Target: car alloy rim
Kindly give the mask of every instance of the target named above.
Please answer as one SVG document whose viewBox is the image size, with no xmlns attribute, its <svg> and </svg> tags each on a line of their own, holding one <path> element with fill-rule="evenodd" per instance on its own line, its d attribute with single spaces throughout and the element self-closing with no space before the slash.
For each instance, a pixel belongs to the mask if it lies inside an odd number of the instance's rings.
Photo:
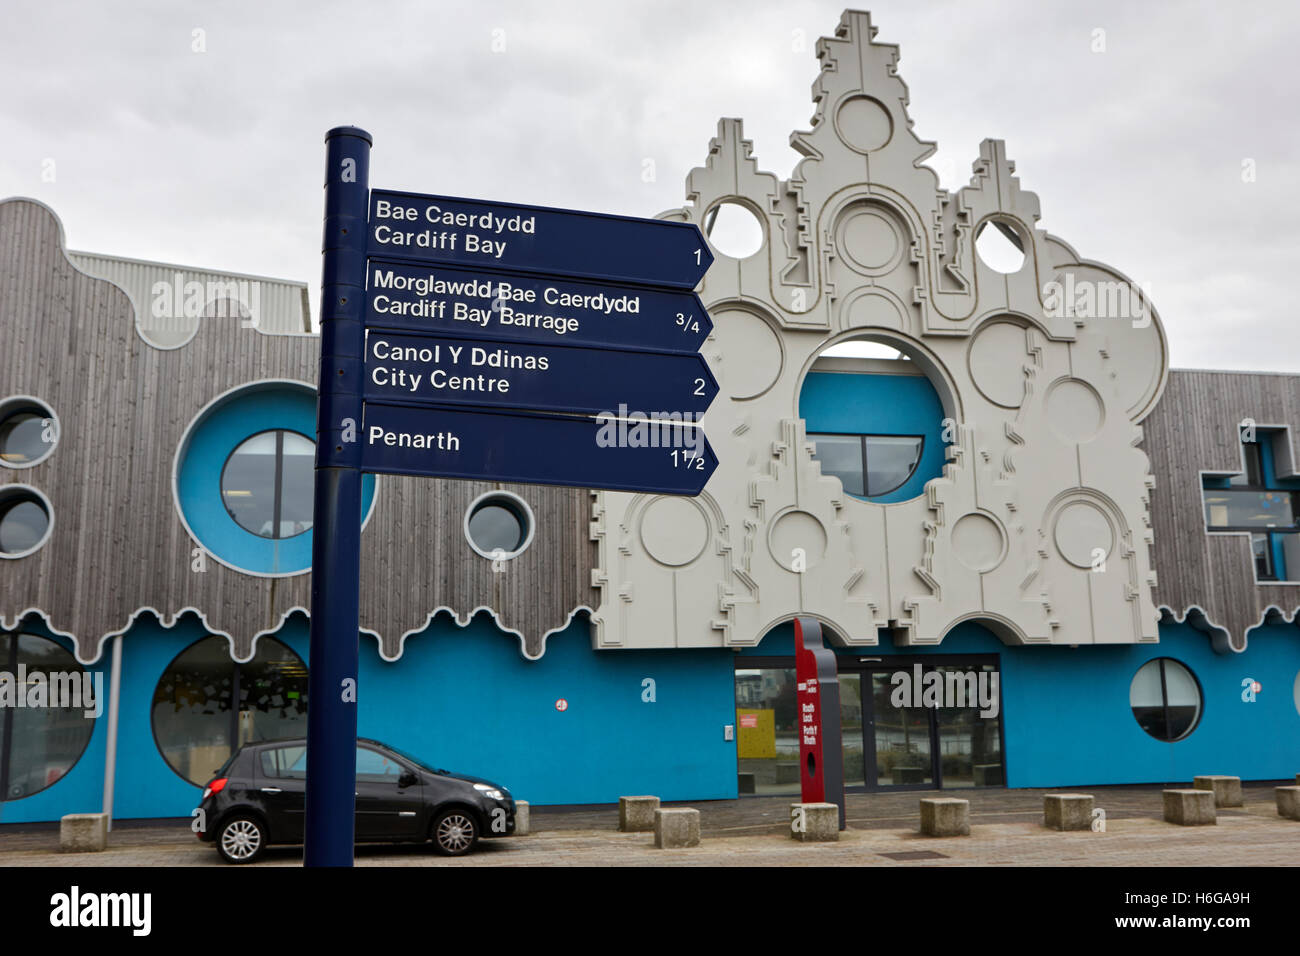
<svg viewBox="0 0 1300 956">
<path fill-rule="evenodd" d="M 446 849 L 455 851 L 464 849 L 470 844 L 474 830 L 474 825 L 466 816 L 459 814 L 452 814 L 443 819 L 439 825 L 437 837 L 440 845 Z"/>
<path fill-rule="evenodd" d="M 253 822 L 245 820 L 237 820 L 225 828 L 222 835 L 222 846 L 227 855 L 236 859 L 245 859 L 250 857 L 256 852 L 260 845 L 261 837 L 259 829 Z"/>
</svg>

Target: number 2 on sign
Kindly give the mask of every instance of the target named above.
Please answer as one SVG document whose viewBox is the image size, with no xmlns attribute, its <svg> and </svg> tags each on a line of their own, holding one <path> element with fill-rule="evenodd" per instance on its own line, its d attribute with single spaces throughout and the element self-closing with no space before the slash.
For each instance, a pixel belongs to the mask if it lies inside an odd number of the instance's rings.
<svg viewBox="0 0 1300 956">
<path fill-rule="evenodd" d="M 703 455 L 692 451 L 684 451 L 673 450 L 671 455 L 674 466 L 680 466 L 688 469 L 703 470 L 705 461 Z"/>
</svg>

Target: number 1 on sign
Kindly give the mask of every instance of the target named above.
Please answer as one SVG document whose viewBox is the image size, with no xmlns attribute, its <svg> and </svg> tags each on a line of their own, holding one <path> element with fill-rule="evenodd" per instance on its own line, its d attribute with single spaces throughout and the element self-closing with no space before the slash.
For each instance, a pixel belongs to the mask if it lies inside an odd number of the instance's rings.
<svg viewBox="0 0 1300 956">
<path fill-rule="evenodd" d="M 699 265 L 701 262 L 701 250 L 697 248 L 694 252 L 694 255 L 696 260 L 696 264 Z"/>
</svg>

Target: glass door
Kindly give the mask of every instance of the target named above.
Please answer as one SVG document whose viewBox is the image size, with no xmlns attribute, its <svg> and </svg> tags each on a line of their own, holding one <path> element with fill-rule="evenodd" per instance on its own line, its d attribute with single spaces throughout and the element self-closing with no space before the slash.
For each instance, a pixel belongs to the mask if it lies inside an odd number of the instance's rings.
<svg viewBox="0 0 1300 956">
<path fill-rule="evenodd" d="M 880 788 L 895 787 L 935 788 L 936 784 L 933 762 L 933 710 L 913 704 L 909 699 L 901 699 L 891 678 L 894 671 L 873 670 L 863 674 L 870 679 L 872 711 L 868 735 L 874 751 L 874 773 L 867 785 Z"/>
<path fill-rule="evenodd" d="M 943 676 L 945 692 L 949 698 L 937 712 L 938 751 L 940 759 L 941 784 L 944 789 L 1003 785 L 1000 725 L 997 708 L 990 706 L 990 677 L 997 669 L 990 664 L 980 666 L 941 666 L 933 669 Z"/>
<path fill-rule="evenodd" d="M 865 709 L 861 694 L 862 674 L 854 672 L 842 672 L 838 675 L 839 681 L 842 748 L 843 760 L 843 780 L 846 788 L 861 787 L 866 783 L 865 748 L 864 730 L 866 723 Z"/>
</svg>

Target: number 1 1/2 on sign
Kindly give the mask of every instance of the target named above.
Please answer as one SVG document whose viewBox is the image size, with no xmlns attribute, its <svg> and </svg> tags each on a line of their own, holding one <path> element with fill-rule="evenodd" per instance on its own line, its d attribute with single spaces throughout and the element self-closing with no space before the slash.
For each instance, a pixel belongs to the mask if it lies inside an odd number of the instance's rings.
<svg viewBox="0 0 1300 956">
<path fill-rule="evenodd" d="M 699 495 L 719 463 L 701 428 L 669 421 L 634 420 L 431 406 L 423 407 L 368 403 L 365 410 L 362 470 L 367 472 L 541 484 L 671 495 Z"/>
</svg>

